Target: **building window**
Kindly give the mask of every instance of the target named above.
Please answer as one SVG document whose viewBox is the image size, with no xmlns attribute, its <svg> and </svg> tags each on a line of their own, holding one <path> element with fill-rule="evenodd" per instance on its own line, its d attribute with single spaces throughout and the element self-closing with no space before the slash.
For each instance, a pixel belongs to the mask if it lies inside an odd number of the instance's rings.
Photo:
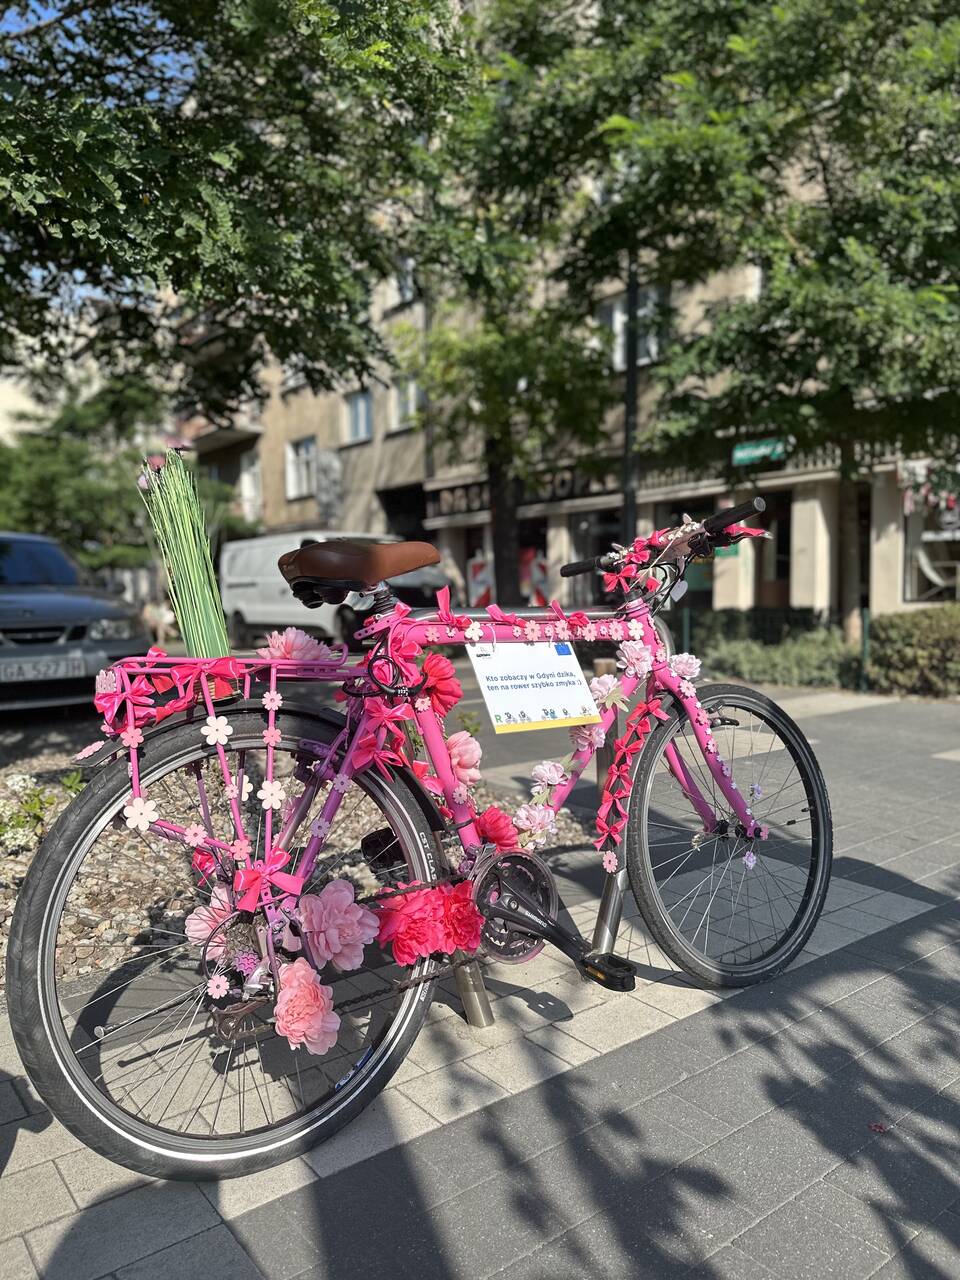
<svg viewBox="0 0 960 1280">
<path fill-rule="evenodd" d="M 399 262 L 396 275 L 396 282 L 399 301 L 400 305 L 407 305 L 415 299 L 416 288 L 414 272 L 414 259 L 410 257 L 404 257 Z"/>
<path fill-rule="evenodd" d="M 287 443 L 286 448 L 286 496 L 288 500 L 295 500 L 313 496 L 316 491 L 317 450 L 315 437 L 311 436 Z"/>
<path fill-rule="evenodd" d="M 657 320 L 656 315 L 660 292 L 653 288 L 639 290 L 637 327 L 638 331 L 638 366 L 652 363 L 658 358 L 660 350 L 660 337 L 656 327 Z M 610 329 L 613 337 L 612 354 L 613 369 L 617 372 L 624 372 L 626 368 L 626 343 L 627 317 L 626 294 L 622 293 L 608 299 L 599 306 L 597 317 L 601 324 Z"/>
<path fill-rule="evenodd" d="M 363 389 L 345 397 L 346 414 L 345 435 L 347 443 L 356 443 L 371 440 L 373 435 L 373 414 L 372 395 L 370 391 Z"/>
<path fill-rule="evenodd" d="M 417 413 L 419 405 L 419 389 L 415 379 L 411 378 L 399 378 L 393 383 L 392 412 L 390 426 L 391 431 L 400 431 L 412 427 L 415 423 Z"/>
</svg>

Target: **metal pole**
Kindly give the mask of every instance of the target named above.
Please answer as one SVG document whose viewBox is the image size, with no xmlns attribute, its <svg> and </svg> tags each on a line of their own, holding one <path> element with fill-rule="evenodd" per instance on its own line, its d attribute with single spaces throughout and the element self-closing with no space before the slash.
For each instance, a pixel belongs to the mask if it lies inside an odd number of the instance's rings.
<svg viewBox="0 0 960 1280">
<path fill-rule="evenodd" d="M 866 691 L 869 686 L 868 674 L 867 670 L 870 660 L 870 608 L 864 605 L 861 609 L 861 661 L 860 686 L 861 691 Z"/>
<path fill-rule="evenodd" d="M 624 393 L 624 428 L 622 481 L 623 491 L 623 543 L 628 546 L 636 536 L 637 506 L 636 502 L 635 447 L 637 424 L 638 376 L 637 378 L 639 289 L 636 250 L 632 247 L 628 253 L 627 274 L 625 355 L 626 363 Z"/>
<path fill-rule="evenodd" d="M 492 1026 L 495 1020 L 485 987 L 481 965 L 475 961 L 469 964 L 456 968 L 454 974 L 457 990 L 468 1026 L 481 1028 Z M 455 952 L 454 960 L 462 958 L 463 952 Z"/>
</svg>

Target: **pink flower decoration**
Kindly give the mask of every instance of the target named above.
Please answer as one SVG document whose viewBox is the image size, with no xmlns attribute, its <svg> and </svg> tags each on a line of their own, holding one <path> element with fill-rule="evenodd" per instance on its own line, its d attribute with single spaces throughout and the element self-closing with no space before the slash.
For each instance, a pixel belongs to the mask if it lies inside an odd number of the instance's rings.
<svg viewBox="0 0 960 1280">
<path fill-rule="evenodd" d="M 275 1006 L 275 1025 L 278 1032 L 286 1037 L 292 1048 L 303 1046 L 312 1054 L 320 1056 L 326 1053 L 335 1045 L 340 1027 L 340 1016 L 333 1011 L 333 990 L 321 982 L 319 976 L 303 957 L 283 967 L 280 973 L 280 989 Z"/>
<path fill-rule="evenodd" d="M 458 784 L 452 792 L 452 798 L 455 803 L 463 805 L 468 803 L 470 797 L 470 793 L 467 787 L 463 784 Z"/>
<path fill-rule="evenodd" d="M 678 686 L 681 696 L 685 698 L 696 698 L 696 688 L 689 680 L 683 679 Z"/>
<path fill-rule="evenodd" d="M 466 786 L 471 786 L 480 780 L 480 771 L 478 767 L 482 753 L 480 745 L 467 731 L 460 731 L 449 736 L 446 743 L 450 758 L 451 765 L 458 782 Z"/>
<path fill-rule="evenodd" d="M 620 640 L 624 638 L 624 625 L 620 622 L 615 620 L 609 623 L 608 628 L 609 635 L 611 639 Z"/>
<path fill-rule="evenodd" d="M 619 867 L 619 861 L 616 853 L 609 849 L 603 856 L 602 863 L 604 870 L 611 874 L 616 873 Z"/>
<path fill-rule="evenodd" d="M 562 784 L 568 776 L 562 765 L 552 761 L 545 761 L 535 767 L 532 771 L 532 779 L 542 787 L 547 788 Z"/>
<path fill-rule="evenodd" d="M 202 844 L 206 839 L 208 834 L 205 827 L 195 822 L 184 829 L 183 838 L 186 844 L 190 846 L 196 846 Z"/>
<path fill-rule="evenodd" d="M 187 939 L 200 948 L 210 939 L 206 952 L 207 958 L 216 962 L 224 953 L 226 946 L 223 929 L 211 938 L 217 928 L 234 913 L 230 896 L 225 886 L 217 885 L 213 890 L 209 904 L 200 905 L 186 917 L 184 931 Z"/>
<path fill-rule="evenodd" d="M 444 938 L 441 950 L 450 955 L 458 948 L 471 953 L 479 947 L 484 920 L 473 901 L 471 882 L 464 881 L 455 886 L 447 884 L 439 886 L 442 910 L 441 922 Z"/>
<path fill-rule="evenodd" d="M 144 740 L 143 734 L 139 728 L 134 727 L 123 731 L 120 736 L 122 744 L 129 749 L 132 749 L 141 746 Z"/>
<path fill-rule="evenodd" d="M 574 726 L 570 732 L 571 741 L 576 749 L 582 751 L 598 749 L 604 745 L 605 739 L 605 732 L 603 726 L 598 724 Z"/>
<path fill-rule="evenodd" d="M 89 757 L 101 749 L 105 743 L 101 740 L 90 743 L 73 756 L 74 761 L 80 761 Z"/>
<path fill-rule="evenodd" d="M 258 656 L 265 659 L 282 659 L 301 662 L 322 661 L 332 657 L 332 650 L 326 645 L 305 633 L 301 628 L 289 627 L 282 632 L 274 631 L 267 638 L 267 646 L 257 650 Z"/>
<path fill-rule="evenodd" d="M 743 860 L 745 866 L 748 870 L 752 870 L 755 866 L 757 860 L 756 855 L 752 849 L 748 849 L 744 855 Z"/>
<path fill-rule="evenodd" d="M 221 974 L 214 974 L 207 980 L 207 992 L 212 998 L 217 999 L 225 997 L 229 991 L 229 982 L 225 975 Z"/>
<path fill-rule="evenodd" d="M 663 645 L 658 645 L 655 651 L 654 657 L 657 662 L 662 662 L 667 660 L 667 651 Z"/>
<path fill-rule="evenodd" d="M 617 687 L 618 683 L 618 678 L 612 674 L 593 677 L 590 682 L 590 690 L 598 707 L 602 704 L 607 695 Z"/>
<path fill-rule="evenodd" d="M 545 845 L 549 836 L 556 830 L 556 813 L 550 806 L 530 803 L 525 803 L 518 808 L 514 816 L 514 823 L 519 831 L 526 832 L 529 838 L 527 843 L 535 848 Z"/>
<path fill-rule="evenodd" d="M 382 947 L 392 943 L 393 958 L 399 965 L 412 965 L 419 958 L 428 956 L 444 948 L 445 936 L 440 897 L 432 889 L 425 889 L 391 897 L 387 894 L 380 912 L 380 922 L 378 940 Z M 401 883 L 396 888 L 408 887 Z"/>
<path fill-rule="evenodd" d="M 424 635 L 427 642 L 431 644 L 435 644 L 439 642 L 440 638 L 440 634 L 438 628 L 434 626 L 428 626 L 425 630 Z"/>
<path fill-rule="evenodd" d="M 555 625 L 555 635 L 558 640 L 566 640 L 570 638 L 570 624 L 565 620 L 560 620 Z"/>
<path fill-rule="evenodd" d="M 274 689 L 265 693 L 262 698 L 262 704 L 267 711 L 275 711 L 279 710 L 283 703 L 283 698 L 281 694 Z"/>
<path fill-rule="evenodd" d="M 483 841 L 495 845 L 500 853 L 518 849 L 518 832 L 508 815 L 496 806 L 489 806 L 486 810 L 479 814 L 475 820 L 478 831 Z"/>
<path fill-rule="evenodd" d="M 520 638 L 522 634 L 522 631 L 519 625 L 514 625 L 512 628 L 512 635 L 516 638 Z"/>
<path fill-rule="evenodd" d="M 588 621 L 582 628 L 582 636 L 585 641 L 590 642 L 595 640 L 597 635 L 597 629 L 594 623 Z"/>
<path fill-rule="evenodd" d="M 234 857 L 242 859 L 248 857 L 252 850 L 252 845 L 250 840 L 245 837 L 240 837 L 230 845 L 230 849 Z"/>
<path fill-rule="evenodd" d="M 540 625 L 534 619 L 530 619 L 523 625 L 524 636 L 527 641 L 535 641 L 539 638 L 540 632 Z"/>
<path fill-rule="evenodd" d="M 483 633 L 483 629 L 479 622 L 474 621 L 466 628 L 465 633 L 466 639 L 472 643 L 477 643 L 482 639 Z"/>
<path fill-rule="evenodd" d="M 690 653 L 676 653 L 669 660 L 669 667 L 676 676 L 689 680 L 693 680 L 700 674 L 701 666 L 701 660 Z"/>
<path fill-rule="evenodd" d="M 262 735 L 264 743 L 269 747 L 275 747 L 280 744 L 282 736 L 281 730 L 275 727 L 270 727 L 263 731 Z"/>
<path fill-rule="evenodd" d="M 627 624 L 627 628 L 629 635 L 632 639 L 642 639 L 643 635 L 643 625 L 637 618 L 631 618 Z"/>
<path fill-rule="evenodd" d="M 191 864 L 194 871 L 198 874 L 201 884 L 205 884 L 209 880 L 214 879 L 219 865 L 214 855 L 198 847 L 194 852 Z"/>
<path fill-rule="evenodd" d="M 601 638 L 608 638 L 609 634 L 609 629 L 607 623 L 602 622 L 598 624 L 598 633 Z"/>
<path fill-rule="evenodd" d="M 429 698 L 421 696 L 416 699 L 414 704 L 415 708 L 418 712 L 428 712 L 431 708 L 431 703 Z"/>
<path fill-rule="evenodd" d="M 617 665 L 624 670 L 625 675 L 640 679 L 646 678 L 652 668 L 653 656 L 649 647 L 638 641 L 624 641 L 619 646 L 617 652 Z"/>
<path fill-rule="evenodd" d="M 359 969 L 363 962 L 363 948 L 376 939 L 380 925 L 378 914 L 355 902 L 354 886 L 347 880 L 337 879 L 324 886 L 320 893 L 303 895 L 299 904 L 299 917 L 313 956 L 318 961 L 331 962 L 341 971 Z"/>
</svg>

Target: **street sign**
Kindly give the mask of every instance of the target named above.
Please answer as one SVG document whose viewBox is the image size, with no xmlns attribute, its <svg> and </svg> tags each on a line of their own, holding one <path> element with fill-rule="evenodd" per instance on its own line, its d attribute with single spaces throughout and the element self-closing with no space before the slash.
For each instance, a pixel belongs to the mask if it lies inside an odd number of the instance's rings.
<svg viewBox="0 0 960 1280">
<path fill-rule="evenodd" d="M 786 455 L 786 443 L 782 440 L 769 438 L 765 439 L 743 441 L 734 445 L 732 453 L 732 465 L 745 466 L 764 461 L 781 461 Z"/>
</svg>

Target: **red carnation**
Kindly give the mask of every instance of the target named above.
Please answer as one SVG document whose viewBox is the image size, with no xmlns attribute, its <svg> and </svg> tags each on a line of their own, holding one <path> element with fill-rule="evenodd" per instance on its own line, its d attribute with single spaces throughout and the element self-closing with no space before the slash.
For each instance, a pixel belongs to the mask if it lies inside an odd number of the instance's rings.
<svg viewBox="0 0 960 1280">
<path fill-rule="evenodd" d="M 422 665 L 422 673 L 425 681 L 423 692 L 429 697 L 434 712 L 442 719 L 463 696 L 462 686 L 456 677 L 453 663 L 441 654 L 431 653 L 425 659 Z"/>
<path fill-rule="evenodd" d="M 445 885 L 439 886 L 442 894 L 444 940 L 443 951 L 450 955 L 458 949 L 468 952 L 476 951 L 479 946 L 484 920 L 473 901 L 471 882 L 464 881 L 455 886 Z"/>
<path fill-rule="evenodd" d="M 496 806 L 490 806 L 476 817 L 475 824 L 484 842 L 494 844 L 501 853 L 519 849 L 519 836 L 517 830 L 509 816 Z"/>
</svg>

